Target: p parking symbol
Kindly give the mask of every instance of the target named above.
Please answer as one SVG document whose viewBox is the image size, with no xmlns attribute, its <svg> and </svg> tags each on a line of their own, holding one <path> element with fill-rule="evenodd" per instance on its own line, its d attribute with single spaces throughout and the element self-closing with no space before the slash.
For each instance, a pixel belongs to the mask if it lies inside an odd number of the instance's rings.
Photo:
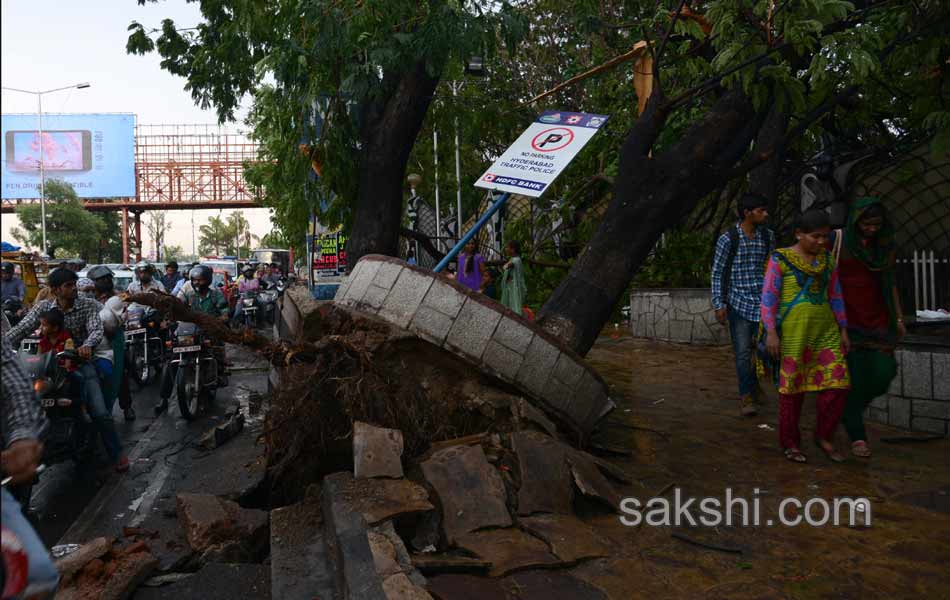
<svg viewBox="0 0 950 600">
<path fill-rule="evenodd" d="M 569 146 L 574 139 L 574 132 L 568 128 L 558 127 L 545 130 L 539 133 L 532 139 L 531 144 L 532 148 L 539 152 L 552 152 L 560 150 Z"/>
</svg>

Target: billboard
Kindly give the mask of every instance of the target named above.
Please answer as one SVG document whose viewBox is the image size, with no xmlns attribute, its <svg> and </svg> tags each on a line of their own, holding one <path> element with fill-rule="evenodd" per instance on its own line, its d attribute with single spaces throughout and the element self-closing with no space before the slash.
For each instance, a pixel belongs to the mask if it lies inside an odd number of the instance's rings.
<svg viewBox="0 0 950 600">
<path fill-rule="evenodd" d="M 135 116 L 131 114 L 43 114 L 41 142 L 38 116 L 34 114 L 3 114 L 0 118 L 0 136 L 2 168 L 2 199 L 27 199 L 40 197 L 40 166 L 42 161 L 46 180 L 57 179 L 70 183 L 81 198 L 135 197 L 134 136 Z"/>
<path fill-rule="evenodd" d="M 339 231 L 317 235 L 316 242 L 313 246 L 313 260 L 312 267 L 314 278 L 332 276 L 345 275 L 347 268 L 346 249 L 345 251 L 346 235 Z"/>
</svg>

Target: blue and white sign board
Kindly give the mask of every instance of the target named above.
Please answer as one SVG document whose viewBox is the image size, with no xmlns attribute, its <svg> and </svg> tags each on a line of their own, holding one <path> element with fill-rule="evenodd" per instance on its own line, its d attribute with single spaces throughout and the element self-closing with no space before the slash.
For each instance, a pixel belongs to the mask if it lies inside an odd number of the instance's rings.
<svg viewBox="0 0 950 600">
<path fill-rule="evenodd" d="M 525 131 L 492 165 L 475 183 L 475 187 L 509 192 L 538 198 L 606 122 L 609 116 L 583 113 L 556 111 L 545 111 Z"/>
<path fill-rule="evenodd" d="M 0 138 L 2 163 L 2 199 L 27 199 L 40 197 L 40 164 L 43 163 L 45 180 L 59 179 L 71 184 L 80 198 L 127 198 L 135 196 L 135 143 L 134 138 L 135 116 L 131 114 L 43 114 L 41 140 L 38 116 L 34 114 L 3 114 L 0 120 L 2 131 Z"/>
</svg>

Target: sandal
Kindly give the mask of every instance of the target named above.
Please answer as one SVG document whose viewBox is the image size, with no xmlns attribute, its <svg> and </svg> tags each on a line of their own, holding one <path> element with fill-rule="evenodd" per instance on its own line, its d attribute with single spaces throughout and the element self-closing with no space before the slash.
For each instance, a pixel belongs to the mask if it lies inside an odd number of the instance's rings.
<svg viewBox="0 0 950 600">
<path fill-rule="evenodd" d="M 837 463 L 841 463 L 845 461 L 845 458 L 835 450 L 833 444 L 830 450 L 824 446 L 823 441 L 816 438 L 815 441 L 816 446 L 825 454 L 827 458 L 833 462 Z M 830 444 L 831 446 L 830 442 L 824 442 Z"/>
<path fill-rule="evenodd" d="M 870 458 L 872 454 L 867 442 L 863 440 L 859 440 L 852 443 L 851 450 L 853 455 L 860 458 Z"/>
<path fill-rule="evenodd" d="M 807 456 L 802 453 L 799 449 L 795 448 L 787 448 L 784 450 L 784 454 L 787 460 L 798 463 L 807 463 Z"/>
</svg>

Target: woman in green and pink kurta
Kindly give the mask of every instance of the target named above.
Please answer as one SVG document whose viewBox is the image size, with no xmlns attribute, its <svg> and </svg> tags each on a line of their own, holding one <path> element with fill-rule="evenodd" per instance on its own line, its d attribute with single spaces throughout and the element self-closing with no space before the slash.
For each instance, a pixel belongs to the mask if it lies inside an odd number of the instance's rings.
<svg viewBox="0 0 950 600">
<path fill-rule="evenodd" d="M 847 330 L 847 321 L 837 270 L 824 246 L 830 231 L 827 214 L 822 211 L 809 211 L 800 217 L 796 233 L 797 244 L 774 252 L 767 266 L 762 299 L 762 321 L 767 333 L 767 350 L 778 363 L 776 384 L 780 395 L 779 416 L 779 435 L 781 445 L 788 460 L 803 462 L 807 460 L 801 449 L 799 422 L 805 392 L 817 392 L 817 418 L 815 442 L 834 462 L 844 460 L 834 449 L 832 439 L 844 408 L 850 383 L 846 356 L 850 345 Z"/>
</svg>

